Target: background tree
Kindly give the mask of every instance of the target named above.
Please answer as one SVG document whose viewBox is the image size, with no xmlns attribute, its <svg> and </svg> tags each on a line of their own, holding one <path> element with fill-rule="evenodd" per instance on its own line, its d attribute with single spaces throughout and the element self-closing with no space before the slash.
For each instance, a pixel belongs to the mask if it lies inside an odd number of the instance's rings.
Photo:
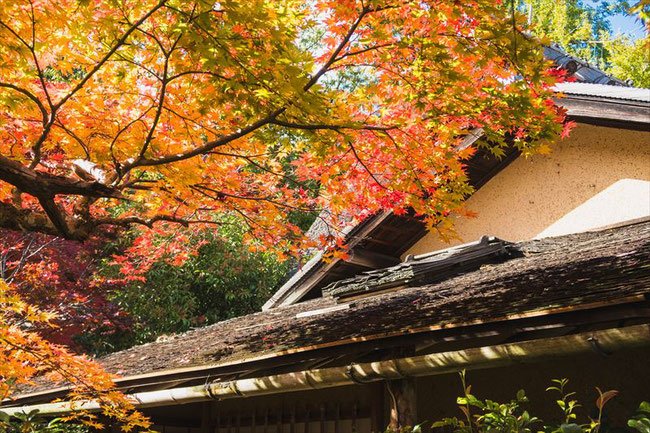
<svg viewBox="0 0 650 433">
<path fill-rule="evenodd" d="M 639 21 L 647 21 L 643 2 L 638 3 L 605 1 L 587 2 L 580 0 L 526 0 L 519 2 L 519 9 L 528 14 L 535 34 L 561 46 L 570 54 L 581 58 L 623 80 L 629 80 L 638 87 L 650 87 L 650 52 L 648 48 L 649 34 L 646 29 L 645 38 L 636 39 L 627 34 L 618 34 L 613 31 L 610 20 L 613 16 L 623 14 L 631 17 L 639 13 Z"/>
<path fill-rule="evenodd" d="M 15 291 L 24 300 L 43 311 L 57 311 L 57 317 L 51 321 L 57 326 L 46 326 L 39 329 L 40 335 L 52 342 L 69 346 L 78 352 L 85 349 L 74 340 L 77 335 L 94 335 L 98 338 L 104 338 L 111 335 L 127 333 L 132 328 L 132 320 L 126 312 L 108 299 L 108 294 L 118 286 L 109 283 L 97 276 L 98 266 L 108 250 L 100 246 L 97 241 L 81 243 L 38 233 L 23 233 L 4 229 L 0 231 L 0 279 L 11 285 Z"/>
<path fill-rule="evenodd" d="M 0 277 L 12 285 L 15 291 L 26 301 L 42 310 L 58 312 L 51 322 L 57 326 L 39 327 L 39 334 L 49 341 L 67 346 L 79 353 L 99 354 L 122 349 L 153 340 L 163 334 L 172 334 L 257 311 L 284 280 L 294 261 L 280 261 L 273 252 L 251 252 L 243 243 L 244 228 L 227 225 L 214 230 L 190 230 L 181 227 L 173 236 L 190 245 L 195 252 L 186 258 L 173 252 L 159 252 L 159 258 L 146 273 L 123 271 L 122 253 L 138 240 L 128 232 L 121 233 L 119 237 L 103 246 L 96 241 L 81 243 L 38 233 L 23 233 L 0 229 Z M 157 248 L 165 249 L 167 235 L 158 235 Z"/>
<path fill-rule="evenodd" d="M 123 274 L 120 264 L 107 258 L 97 271 L 97 277 L 108 287 L 107 300 L 128 317 L 128 327 L 120 327 L 122 322 L 103 320 L 94 327 L 77 333 L 74 340 L 85 350 L 95 354 L 109 352 L 154 340 L 160 336 L 180 333 L 189 329 L 256 312 L 285 279 L 292 262 L 279 260 L 273 252 L 251 252 L 243 243 L 244 227 L 223 226 L 215 230 L 202 230 L 195 233 L 183 228 L 175 236 L 183 237 L 196 253 L 177 263 L 165 254 L 144 273 L 137 278 L 129 278 L 133 273 Z M 159 243 L 165 242 L 162 236 Z"/>
</svg>

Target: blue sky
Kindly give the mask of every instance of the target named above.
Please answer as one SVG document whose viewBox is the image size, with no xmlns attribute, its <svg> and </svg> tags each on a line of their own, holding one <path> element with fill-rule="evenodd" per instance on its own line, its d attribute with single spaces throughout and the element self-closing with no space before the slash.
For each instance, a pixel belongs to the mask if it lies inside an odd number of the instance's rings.
<svg viewBox="0 0 650 433">
<path fill-rule="evenodd" d="M 643 23 L 635 17 L 627 15 L 619 14 L 620 15 L 613 16 L 610 21 L 614 34 L 623 34 L 628 35 L 634 39 L 641 38 L 645 37 L 645 29 Z"/>
</svg>

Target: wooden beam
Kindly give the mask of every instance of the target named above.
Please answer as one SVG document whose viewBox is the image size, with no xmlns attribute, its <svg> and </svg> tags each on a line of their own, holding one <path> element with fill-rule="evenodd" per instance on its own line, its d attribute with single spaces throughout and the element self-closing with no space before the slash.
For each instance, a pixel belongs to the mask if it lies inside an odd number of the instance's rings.
<svg viewBox="0 0 650 433">
<path fill-rule="evenodd" d="M 348 253 L 348 257 L 345 261 L 352 264 L 372 269 L 378 269 L 397 265 L 400 261 L 399 258 L 375 252 L 360 248 L 354 248 Z"/>
<path fill-rule="evenodd" d="M 262 307 L 263 311 L 282 306 L 295 304 L 304 297 L 329 274 L 329 271 L 340 261 L 337 257 L 328 262 L 323 261 L 318 254 L 312 260 L 316 261 L 307 270 L 307 266 L 300 272 L 302 281 L 296 281 L 291 284 L 292 278 L 276 292 Z M 366 239 L 372 232 L 377 227 L 393 213 L 390 211 L 383 211 L 370 217 L 354 228 L 346 234 L 347 244 L 349 248 L 353 248 L 362 241 Z"/>
<path fill-rule="evenodd" d="M 629 124 L 637 124 L 644 130 L 650 129 L 650 106 L 642 102 L 635 103 L 634 101 L 626 102 L 616 102 L 602 98 L 585 96 L 585 97 L 570 95 L 567 97 L 559 100 L 557 103 L 565 108 L 569 117 L 583 119 L 590 119 L 604 121 L 617 121 Z"/>
</svg>

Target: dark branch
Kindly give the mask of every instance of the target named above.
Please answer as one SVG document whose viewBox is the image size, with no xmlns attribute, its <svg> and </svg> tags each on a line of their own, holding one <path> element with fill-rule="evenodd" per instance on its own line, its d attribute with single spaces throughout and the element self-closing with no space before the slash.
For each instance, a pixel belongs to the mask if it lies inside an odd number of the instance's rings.
<svg viewBox="0 0 650 433">
<path fill-rule="evenodd" d="M 345 58 L 345 57 L 349 57 L 361 54 L 367 52 L 395 45 L 395 43 L 391 42 L 390 43 L 386 43 L 372 46 L 361 49 L 356 51 L 352 51 L 341 55 L 334 61 L 339 61 Z"/>
<path fill-rule="evenodd" d="M 131 217 L 115 218 L 104 218 L 95 220 L 92 224 L 96 226 L 107 225 L 128 227 L 133 224 L 145 225 L 151 229 L 155 223 L 165 221 L 180 224 L 184 226 L 189 226 L 189 224 L 201 224 L 222 225 L 220 221 L 176 217 L 171 215 L 157 215 L 149 219 L 132 216 Z"/>
<path fill-rule="evenodd" d="M 348 144 L 352 151 L 357 161 L 362 165 L 365 170 L 369 175 L 375 182 L 377 185 L 384 189 L 389 189 L 389 188 L 382 184 L 372 172 L 362 159 L 361 159 L 351 141 L 348 141 Z"/>
<path fill-rule="evenodd" d="M 64 238 L 69 239 L 73 238 L 65 218 L 64 213 L 55 202 L 52 197 L 39 197 L 39 202 L 41 206 L 54 226 L 61 234 Z"/>
<path fill-rule="evenodd" d="M 98 182 L 91 182 L 73 179 L 67 177 L 54 175 L 37 171 L 29 168 L 15 161 L 0 155 L 0 180 L 8 183 L 14 186 L 23 192 L 38 197 L 52 197 L 56 195 L 75 195 L 93 197 L 120 197 L 120 193 L 114 189 Z"/>
<path fill-rule="evenodd" d="M 332 64 L 336 62 L 339 55 L 348 43 L 365 16 L 372 10 L 366 7 L 365 6 L 358 17 L 348 31 L 343 39 L 332 53 L 327 61 L 321 68 L 309 81 L 303 88 L 304 92 L 308 90 L 317 83 L 321 76 L 327 72 Z"/>
<path fill-rule="evenodd" d="M 45 107 L 37 96 L 27 90 L 9 83 L 0 83 L 0 87 L 12 89 L 26 96 L 36 104 L 41 112 L 43 125 L 47 124 L 48 118 L 48 113 Z"/>
</svg>

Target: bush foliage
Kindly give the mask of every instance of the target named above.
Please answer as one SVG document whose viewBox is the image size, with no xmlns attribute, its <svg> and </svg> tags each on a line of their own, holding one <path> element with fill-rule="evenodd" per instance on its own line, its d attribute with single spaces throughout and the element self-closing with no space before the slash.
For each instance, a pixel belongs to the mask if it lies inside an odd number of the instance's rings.
<svg viewBox="0 0 650 433">
<path fill-rule="evenodd" d="M 615 390 L 603 391 L 595 386 L 598 396 L 595 403 L 596 412 L 594 416 L 581 416 L 577 410 L 583 406 L 575 397 L 576 393 L 569 390 L 568 379 L 554 379 L 552 385 L 546 389 L 550 398 L 554 399 L 561 412 L 561 416 L 558 421 L 547 422 L 533 415 L 523 407 L 529 401 L 523 388 L 518 391 L 515 398 L 505 404 L 489 400 L 482 400 L 471 393 L 471 385 L 467 385 L 465 373 L 463 370 L 460 374 L 464 394 L 457 398 L 457 405 L 464 416 L 445 418 L 432 424 L 432 428 L 442 431 L 453 431 L 453 433 L 604 433 L 610 430 L 603 425 L 604 406 L 619 393 Z M 641 433 L 650 433 L 650 403 L 643 401 L 635 414 L 628 422 L 629 427 Z M 408 429 L 414 432 L 421 430 L 421 425 Z"/>
<path fill-rule="evenodd" d="M 195 327 L 202 326 L 258 311 L 264 303 L 284 280 L 292 264 L 288 261 L 281 261 L 273 252 L 251 252 L 242 243 L 244 229 L 229 224 L 215 231 L 205 230 L 177 234 L 187 236 L 187 242 L 197 246 L 197 254 L 185 258 L 178 264 L 174 258 L 164 254 L 139 278 L 120 280 L 120 269 L 117 263 L 107 260 L 98 273 L 107 279 L 117 281 L 116 288 L 107 295 L 110 301 L 129 315 L 132 323 L 128 331 L 112 332 L 96 332 L 79 335 L 77 339 L 89 352 L 100 354 L 115 351 L 151 341 L 166 335 L 181 333 Z"/>
</svg>

